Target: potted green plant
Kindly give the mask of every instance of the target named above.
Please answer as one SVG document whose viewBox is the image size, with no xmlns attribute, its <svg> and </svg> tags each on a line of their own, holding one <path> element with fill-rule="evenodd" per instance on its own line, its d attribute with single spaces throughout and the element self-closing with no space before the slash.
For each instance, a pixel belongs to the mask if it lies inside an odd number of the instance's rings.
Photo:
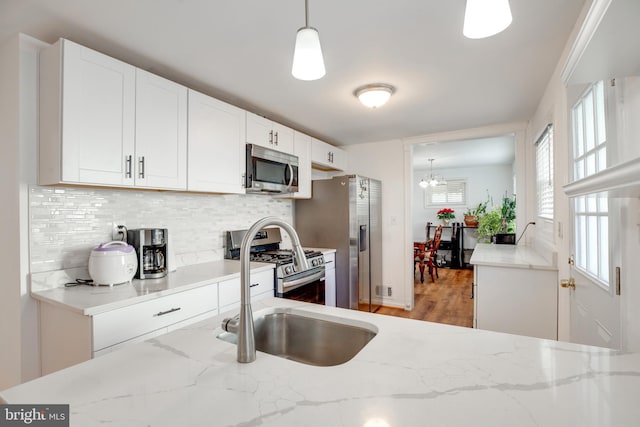
<svg viewBox="0 0 640 427">
<path fill-rule="evenodd" d="M 515 233 L 516 203 L 515 195 L 508 197 L 505 192 L 505 195 L 502 200 L 502 204 L 500 207 L 501 225 L 501 229 L 494 237 L 494 242 L 500 244 L 516 244 Z"/>
<path fill-rule="evenodd" d="M 500 207 L 493 207 L 478 218 L 478 237 L 480 241 L 487 242 L 492 242 L 494 236 L 502 230 L 502 219 Z"/>
<path fill-rule="evenodd" d="M 466 226 L 473 227 L 477 227 L 478 223 L 479 217 L 485 214 L 489 202 L 489 198 L 485 201 L 480 203 L 474 208 L 469 208 L 465 211 L 464 216 L 464 221 Z"/>
<path fill-rule="evenodd" d="M 501 208 L 501 215 L 502 219 L 503 227 L 502 233 L 506 233 L 513 232 L 515 228 L 516 208 L 516 199 L 515 195 L 509 197 L 505 194 Z"/>
<path fill-rule="evenodd" d="M 465 225 L 472 227 L 477 227 L 479 218 L 487 212 L 487 209 L 492 202 L 492 200 L 488 190 L 486 190 L 487 194 L 487 198 L 485 201 L 481 202 L 474 208 L 469 208 L 465 211 L 464 215 L 464 219 Z"/>
</svg>

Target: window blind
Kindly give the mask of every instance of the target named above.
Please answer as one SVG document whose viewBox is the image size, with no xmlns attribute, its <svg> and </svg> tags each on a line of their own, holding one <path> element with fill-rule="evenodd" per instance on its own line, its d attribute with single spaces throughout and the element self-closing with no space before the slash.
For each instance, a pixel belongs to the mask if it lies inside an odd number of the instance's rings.
<svg viewBox="0 0 640 427">
<path fill-rule="evenodd" d="M 466 180 L 448 180 L 446 184 L 438 185 L 434 187 L 428 187 L 428 197 L 427 205 L 462 205 L 466 203 Z"/>
<path fill-rule="evenodd" d="M 549 124 L 538 139 L 536 143 L 536 173 L 537 195 L 537 212 L 540 217 L 549 219 L 553 219 L 554 211 L 553 163 L 553 126 Z"/>
</svg>

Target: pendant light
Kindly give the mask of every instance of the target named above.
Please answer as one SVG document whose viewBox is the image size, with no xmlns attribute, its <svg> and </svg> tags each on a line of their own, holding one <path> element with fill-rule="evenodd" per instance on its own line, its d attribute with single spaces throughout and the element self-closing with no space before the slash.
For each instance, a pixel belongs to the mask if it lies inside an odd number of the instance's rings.
<svg viewBox="0 0 640 427">
<path fill-rule="evenodd" d="M 433 162 L 435 159 L 431 158 L 427 160 L 431 163 L 429 179 L 425 180 L 424 177 L 418 184 L 421 188 L 425 189 L 428 187 L 434 187 L 440 185 L 445 185 L 446 181 L 444 178 L 437 175 L 433 175 Z"/>
<path fill-rule="evenodd" d="M 296 79 L 308 81 L 319 79 L 326 74 L 318 31 L 314 28 L 309 26 L 308 21 L 308 0 L 305 0 L 305 26 L 299 29 L 297 33 L 292 68 L 292 74 Z"/>
<path fill-rule="evenodd" d="M 509 2 L 509 0 L 467 0 L 464 20 L 463 33 L 467 38 L 476 39 L 488 37 L 496 34 L 507 28 L 512 23 L 512 17 Z"/>
</svg>

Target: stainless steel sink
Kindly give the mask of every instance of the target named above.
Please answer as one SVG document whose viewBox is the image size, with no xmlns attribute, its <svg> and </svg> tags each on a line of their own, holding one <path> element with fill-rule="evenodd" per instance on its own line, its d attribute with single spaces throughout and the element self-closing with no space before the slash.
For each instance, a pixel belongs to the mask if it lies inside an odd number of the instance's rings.
<svg viewBox="0 0 640 427">
<path fill-rule="evenodd" d="M 283 308 L 263 310 L 254 314 L 254 327 L 256 350 L 303 363 L 316 366 L 335 366 L 346 362 L 353 358 L 377 333 L 377 328 L 373 325 L 363 322 L 331 316 L 322 315 L 302 310 Z M 234 344 L 238 341 L 235 333 L 223 332 L 217 338 Z"/>
</svg>

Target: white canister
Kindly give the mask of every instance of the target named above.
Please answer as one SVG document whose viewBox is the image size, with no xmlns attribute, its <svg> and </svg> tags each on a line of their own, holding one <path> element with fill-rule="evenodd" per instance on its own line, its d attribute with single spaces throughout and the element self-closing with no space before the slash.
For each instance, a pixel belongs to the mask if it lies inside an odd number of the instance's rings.
<svg viewBox="0 0 640 427">
<path fill-rule="evenodd" d="M 134 247 L 122 241 L 112 241 L 101 244 L 92 250 L 89 259 L 88 269 L 94 285 L 113 285 L 130 282 L 137 270 L 138 266 L 137 257 Z"/>
</svg>

